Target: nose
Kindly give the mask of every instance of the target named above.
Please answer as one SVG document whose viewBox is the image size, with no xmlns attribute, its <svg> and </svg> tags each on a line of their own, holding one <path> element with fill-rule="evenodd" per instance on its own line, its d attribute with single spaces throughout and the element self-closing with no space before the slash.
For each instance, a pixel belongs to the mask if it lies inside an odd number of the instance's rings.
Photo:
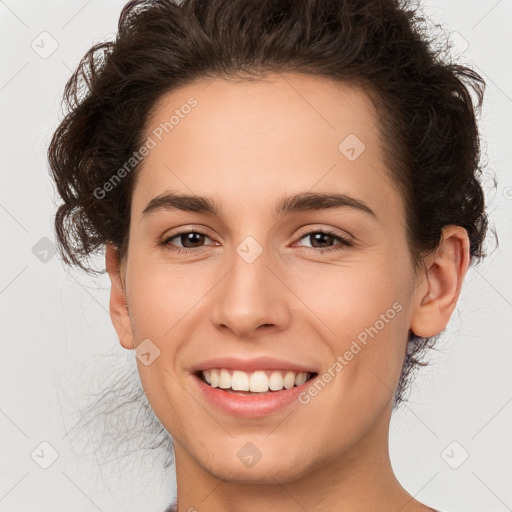
<svg viewBox="0 0 512 512">
<path fill-rule="evenodd" d="M 229 330 L 238 338 L 249 339 L 257 337 L 264 327 L 266 334 L 272 327 L 276 332 L 286 329 L 290 320 L 290 312 L 288 308 L 289 291 L 279 278 L 278 268 L 271 268 L 265 250 L 256 260 L 249 263 L 235 252 L 232 268 L 215 288 L 214 305 L 212 311 L 212 319 L 217 329 Z"/>
</svg>

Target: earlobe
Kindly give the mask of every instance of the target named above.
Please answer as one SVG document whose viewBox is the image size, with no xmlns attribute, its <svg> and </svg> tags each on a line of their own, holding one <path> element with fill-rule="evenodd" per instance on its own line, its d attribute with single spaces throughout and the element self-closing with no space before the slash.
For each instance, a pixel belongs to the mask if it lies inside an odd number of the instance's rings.
<svg viewBox="0 0 512 512">
<path fill-rule="evenodd" d="M 110 312 L 111 320 L 116 331 L 120 342 L 123 347 L 127 349 L 134 349 L 134 344 L 133 335 L 129 316 L 124 284 L 122 278 L 117 254 L 112 244 L 107 244 L 105 257 L 106 269 L 111 280 L 110 307 Z"/>
<path fill-rule="evenodd" d="M 434 253 L 426 257 L 426 269 L 422 286 L 418 287 L 415 299 L 415 304 L 411 322 L 411 329 L 418 337 L 431 337 L 443 331 L 446 327 L 457 303 L 465 276 L 468 269 L 470 260 L 469 247 L 469 239 L 466 231 L 462 226 L 447 225 L 443 230 L 441 243 Z"/>
</svg>

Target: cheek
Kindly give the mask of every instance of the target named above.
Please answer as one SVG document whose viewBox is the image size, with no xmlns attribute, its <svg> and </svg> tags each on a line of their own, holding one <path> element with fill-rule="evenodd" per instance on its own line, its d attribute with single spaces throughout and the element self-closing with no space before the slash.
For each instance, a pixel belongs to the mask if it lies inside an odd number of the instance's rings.
<svg viewBox="0 0 512 512">
<path fill-rule="evenodd" d="M 307 281 L 296 279 L 293 288 L 297 295 L 304 298 L 309 310 L 307 316 L 315 323 L 328 349 L 331 365 L 338 364 L 330 371 L 343 376 L 334 387 L 339 387 L 339 393 L 352 392 L 359 387 L 366 388 L 380 385 L 384 394 L 389 397 L 390 390 L 398 381 L 403 362 L 408 326 L 407 317 L 408 313 L 407 292 L 411 277 L 409 270 L 399 270 L 400 266 L 382 257 L 376 257 L 370 262 L 342 266 L 320 265 L 310 270 Z M 379 384 L 379 379 L 383 380 L 387 385 Z"/>
<path fill-rule="evenodd" d="M 376 260 L 371 262 L 339 265 L 318 265 L 287 274 L 286 280 L 291 283 L 296 294 L 323 322 L 333 338 L 345 336 L 356 336 L 366 328 L 378 322 L 378 328 L 382 331 L 381 315 L 389 314 L 383 320 L 394 320 L 397 315 L 398 306 L 393 307 L 396 301 L 402 304 L 408 280 L 407 274 L 396 272 L 392 266 Z"/>
<path fill-rule="evenodd" d="M 194 315 L 194 310 L 199 308 L 200 302 L 215 282 L 210 273 L 206 276 L 205 271 L 197 272 L 191 271 L 191 267 L 185 265 L 179 266 L 171 264 L 153 264 L 146 262 L 136 268 L 137 261 L 134 257 L 132 271 L 130 277 L 129 298 L 130 312 L 135 319 L 140 335 L 146 337 L 153 336 L 161 340 L 173 335 L 181 320 L 189 321 L 189 315 Z"/>
</svg>

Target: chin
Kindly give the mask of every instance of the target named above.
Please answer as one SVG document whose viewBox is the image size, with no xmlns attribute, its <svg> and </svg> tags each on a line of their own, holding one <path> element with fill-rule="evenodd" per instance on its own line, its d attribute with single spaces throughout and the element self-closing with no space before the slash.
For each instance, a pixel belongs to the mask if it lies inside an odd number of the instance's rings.
<svg viewBox="0 0 512 512">
<path fill-rule="evenodd" d="M 307 468 L 303 466 L 298 466 L 291 461 L 284 460 L 281 458 L 277 457 L 266 461 L 261 460 L 252 467 L 242 467 L 238 460 L 226 461 L 221 462 L 212 466 L 203 467 L 207 472 L 218 479 L 239 484 L 262 485 L 289 484 L 301 479 L 308 473 Z"/>
<path fill-rule="evenodd" d="M 306 476 L 315 466 L 314 461 L 305 459 L 304 444 L 295 442 L 286 450 L 285 441 L 282 437 L 271 440 L 263 436 L 235 436 L 224 442 L 208 441 L 207 446 L 216 445 L 216 450 L 208 450 L 207 454 L 203 451 L 203 447 L 197 447 L 194 458 L 196 463 L 208 473 L 221 480 L 239 483 L 268 485 L 292 483 Z M 317 465 L 322 465 L 319 460 Z"/>
</svg>

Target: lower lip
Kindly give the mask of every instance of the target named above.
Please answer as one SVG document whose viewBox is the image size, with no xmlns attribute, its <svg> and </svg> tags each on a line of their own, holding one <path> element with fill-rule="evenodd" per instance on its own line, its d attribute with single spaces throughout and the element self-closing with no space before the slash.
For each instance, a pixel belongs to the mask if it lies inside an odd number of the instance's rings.
<svg viewBox="0 0 512 512">
<path fill-rule="evenodd" d="M 202 381 L 196 374 L 192 376 L 198 384 L 200 390 L 204 397 L 216 407 L 228 414 L 241 417 L 251 418 L 262 417 L 284 409 L 294 403 L 299 404 L 298 395 L 310 386 L 314 378 L 307 381 L 303 384 L 289 389 L 261 394 L 248 395 L 225 391 L 220 388 L 214 388 Z"/>
</svg>

